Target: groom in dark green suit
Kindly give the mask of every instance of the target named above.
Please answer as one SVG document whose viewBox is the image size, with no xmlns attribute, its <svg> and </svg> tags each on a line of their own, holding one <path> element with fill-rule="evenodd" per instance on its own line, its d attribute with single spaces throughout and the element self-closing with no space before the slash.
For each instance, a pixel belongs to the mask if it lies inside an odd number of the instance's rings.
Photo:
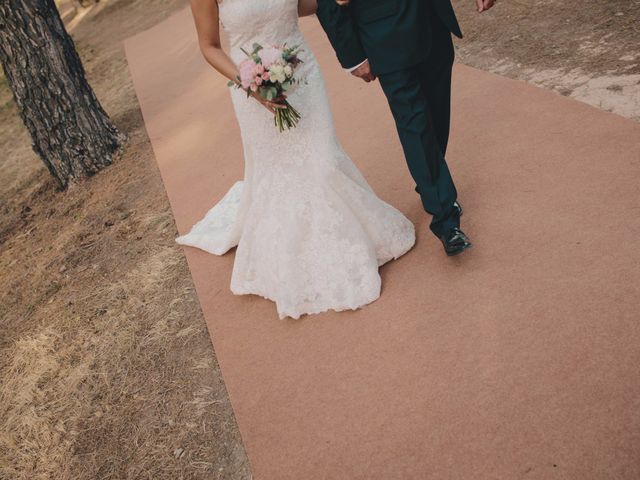
<svg viewBox="0 0 640 480">
<path fill-rule="evenodd" d="M 451 76 L 454 52 L 451 34 L 463 37 L 450 0 L 318 0 L 317 15 L 332 44 L 343 67 L 367 82 L 379 79 L 392 111 L 408 165 L 425 210 L 433 216 L 430 228 L 442 242 L 448 255 L 457 255 L 472 246 L 470 240 L 460 229 L 461 207 L 457 201 L 457 192 L 445 160 L 450 123 Z M 482 12 L 492 7 L 496 0 L 476 0 L 478 11 Z"/>
</svg>

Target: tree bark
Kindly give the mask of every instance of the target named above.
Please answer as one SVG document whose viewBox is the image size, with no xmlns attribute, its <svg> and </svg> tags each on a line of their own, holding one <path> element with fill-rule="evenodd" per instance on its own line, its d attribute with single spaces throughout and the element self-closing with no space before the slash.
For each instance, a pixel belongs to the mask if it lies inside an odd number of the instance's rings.
<svg viewBox="0 0 640 480">
<path fill-rule="evenodd" d="M 113 124 L 100 104 L 85 77 L 85 72 L 72 40 L 66 31 L 53 0 L 0 0 L 0 60 L 22 118 L 32 138 L 33 149 L 40 156 L 51 173 L 64 189 L 72 180 L 92 175 L 111 164 L 124 141 L 124 137 Z"/>
</svg>

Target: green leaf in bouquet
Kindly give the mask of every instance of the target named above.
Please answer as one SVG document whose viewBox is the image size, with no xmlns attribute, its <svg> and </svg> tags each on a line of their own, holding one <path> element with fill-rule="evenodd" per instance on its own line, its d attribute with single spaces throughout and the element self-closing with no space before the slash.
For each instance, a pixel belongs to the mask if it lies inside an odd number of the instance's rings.
<svg viewBox="0 0 640 480">
<path fill-rule="evenodd" d="M 271 101 L 276 98 L 278 94 L 278 90 L 274 87 L 270 86 L 263 89 L 262 89 L 260 93 L 263 98 L 269 101 Z"/>
</svg>

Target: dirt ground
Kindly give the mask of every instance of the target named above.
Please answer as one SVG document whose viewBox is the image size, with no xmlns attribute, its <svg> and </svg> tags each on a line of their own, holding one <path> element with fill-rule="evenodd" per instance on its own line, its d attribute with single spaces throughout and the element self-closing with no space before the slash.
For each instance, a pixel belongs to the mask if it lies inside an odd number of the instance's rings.
<svg viewBox="0 0 640 480">
<path fill-rule="evenodd" d="M 59 479 L 247 479 L 252 477 L 181 249 L 174 244 L 176 231 L 128 73 L 122 45 L 124 39 L 151 26 L 186 4 L 184 0 L 101 0 L 96 8 L 66 16 L 91 82 L 107 111 L 130 139 L 124 155 L 110 169 L 61 193 L 33 153 L 4 78 L 0 77 L 0 417 L 0 479 L 22 480 Z M 640 46 L 637 42 L 640 1 L 616 0 L 586 4 L 575 0 L 505 1 L 483 17 L 474 13 L 471 0 L 456 0 L 466 38 L 457 42 L 459 61 L 543 86 L 640 121 Z"/>
<path fill-rule="evenodd" d="M 465 34 L 464 40 L 458 42 L 458 60 L 466 64 L 538 85 L 625 117 L 640 120 L 640 13 L 640 0 L 610 0 L 598 2 L 580 2 L 573 0 L 511 0 L 499 1 L 496 7 L 483 15 L 478 15 L 469 7 L 470 0 L 453 0 Z"/>
<path fill-rule="evenodd" d="M 95 92 L 120 129 L 130 136 L 125 155 L 107 171 L 60 193 L 32 151 L 4 82 L 0 94 L 1 147 L 0 254 L 0 419 L 0 478 L 9 480 L 80 479 L 250 479 L 248 464 L 181 249 L 174 242 L 176 230 L 143 123 L 125 61 L 122 40 L 153 25 L 185 3 L 177 0 L 104 0 L 72 30 Z"/>
</svg>

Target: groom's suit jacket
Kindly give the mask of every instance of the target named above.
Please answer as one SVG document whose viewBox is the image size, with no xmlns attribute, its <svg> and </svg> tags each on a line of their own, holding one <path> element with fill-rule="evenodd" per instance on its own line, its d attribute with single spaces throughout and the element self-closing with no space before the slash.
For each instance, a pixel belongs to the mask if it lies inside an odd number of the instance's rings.
<svg viewBox="0 0 640 480">
<path fill-rule="evenodd" d="M 418 64 L 426 59 L 431 47 L 431 35 L 428 9 L 426 3 L 431 2 L 434 10 L 450 31 L 458 37 L 462 35 L 450 0 L 351 0 L 350 6 L 342 7 L 336 4 L 335 0 L 318 0 L 317 16 L 336 52 L 339 60 L 344 68 L 351 68 L 368 59 L 375 74 L 383 74 L 403 69 Z"/>
</svg>

